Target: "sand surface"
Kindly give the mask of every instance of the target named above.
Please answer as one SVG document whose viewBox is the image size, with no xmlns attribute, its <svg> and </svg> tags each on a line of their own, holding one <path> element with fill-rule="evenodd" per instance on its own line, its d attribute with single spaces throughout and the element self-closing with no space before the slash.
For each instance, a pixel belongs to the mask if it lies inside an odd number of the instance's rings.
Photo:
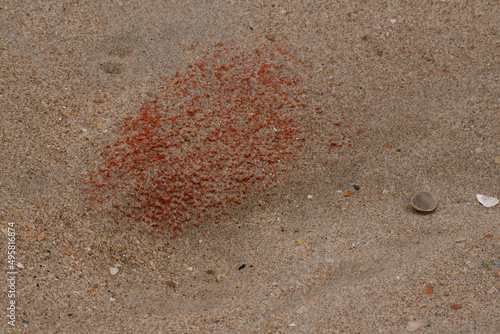
<svg viewBox="0 0 500 334">
<path fill-rule="evenodd" d="M 10 226 L 16 230 L 16 265 L 15 298 L 9 298 L 9 284 L 2 284 L 0 333 L 487 333 L 500 329 L 500 205 L 487 209 L 476 200 L 476 194 L 500 197 L 500 3 L 496 1 L 177 1 L 15 1 L 0 1 L 0 216 L 3 232 Z M 137 116 L 142 105 L 153 98 L 169 78 L 210 51 L 219 43 L 231 43 L 248 51 L 264 45 L 287 44 L 304 63 L 310 75 L 303 81 L 310 119 L 318 119 L 323 126 L 310 125 L 311 134 L 351 111 L 348 126 L 363 131 L 341 147 L 333 147 L 320 135 L 271 195 L 252 199 L 216 224 L 205 224 L 174 237 L 147 231 L 141 222 L 116 224 L 105 206 L 86 207 L 82 175 L 99 164 L 104 146 L 108 145 L 124 118 Z M 418 214 L 407 205 L 414 191 L 430 190 L 439 201 L 435 213 Z M 2 233 L 2 280 L 8 278 L 7 236 Z M 16 301 L 15 328 L 8 324 L 8 304 Z M 311 106 L 322 106 L 320 113 Z"/>
</svg>

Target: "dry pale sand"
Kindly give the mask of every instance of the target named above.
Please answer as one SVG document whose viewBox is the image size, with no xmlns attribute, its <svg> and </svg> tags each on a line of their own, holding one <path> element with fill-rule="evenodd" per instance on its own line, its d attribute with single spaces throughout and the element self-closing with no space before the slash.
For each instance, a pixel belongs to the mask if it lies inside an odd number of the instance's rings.
<svg viewBox="0 0 500 334">
<path fill-rule="evenodd" d="M 4 233 L 11 223 L 17 233 L 15 263 L 21 263 L 15 283 L 15 297 L 9 298 L 9 284 L 3 283 L 1 291 L 1 333 L 16 333 L 494 333 L 499 328 L 500 206 L 485 208 L 476 199 L 476 194 L 500 196 L 500 34 L 500 6 L 498 1 L 196 1 L 5 1 L 0 1 L 0 97 L 1 115 L 0 216 Z M 166 78 L 183 69 L 221 41 L 250 49 L 269 43 L 289 44 L 313 74 L 305 83 L 309 103 L 323 106 L 321 121 L 335 120 L 342 112 L 353 111 L 352 126 L 363 129 L 365 135 L 354 139 L 352 147 L 332 148 L 319 143 L 299 160 L 300 167 L 288 176 L 274 195 L 256 201 L 218 224 L 206 224 L 175 237 L 145 233 L 142 224 L 115 225 L 105 207 L 85 208 L 81 174 L 94 167 L 124 117 L 137 115 L 141 105 L 153 97 Z M 416 190 L 432 191 L 440 203 L 433 214 L 417 214 L 407 204 Z M 7 237 L 2 235 L 2 279 L 8 276 Z M 8 324 L 8 304 L 15 300 L 15 328 Z M 110 267 L 119 268 L 113 276 Z M 355 195 L 343 196 L 350 189 Z"/>
</svg>

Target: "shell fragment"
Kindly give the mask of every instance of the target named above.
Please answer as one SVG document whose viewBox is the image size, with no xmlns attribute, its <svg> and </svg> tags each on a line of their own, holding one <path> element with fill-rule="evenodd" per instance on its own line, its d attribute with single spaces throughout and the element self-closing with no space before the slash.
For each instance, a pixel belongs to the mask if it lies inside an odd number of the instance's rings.
<svg viewBox="0 0 500 334">
<path fill-rule="evenodd" d="M 499 200 L 497 198 L 479 194 L 477 194 L 477 200 L 484 206 L 490 208 L 488 207 L 492 207 L 498 204 L 499 202 Z"/>
</svg>

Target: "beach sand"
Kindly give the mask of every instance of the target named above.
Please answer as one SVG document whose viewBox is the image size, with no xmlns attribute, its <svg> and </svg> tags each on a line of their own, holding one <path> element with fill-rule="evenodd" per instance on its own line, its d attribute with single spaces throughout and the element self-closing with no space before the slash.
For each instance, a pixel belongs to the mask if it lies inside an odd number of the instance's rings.
<svg viewBox="0 0 500 334">
<path fill-rule="evenodd" d="M 3 1 L 0 6 L 0 216 L 2 231 L 2 281 L 11 276 L 7 258 L 7 228 L 15 229 L 15 297 L 9 298 L 9 284 L 1 285 L 1 333 L 495 333 L 500 327 L 500 205 L 486 208 L 475 199 L 477 194 L 500 197 L 500 67 L 500 2 L 483 0 L 418 2 L 404 1 L 55 1 L 51 2 Z M 178 234 L 157 233 L 143 222 L 115 223 L 108 207 L 85 202 L 85 174 L 100 165 L 103 148 L 117 138 L 116 132 L 125 117 L 138 117 L 141 106 L 161 92 L 167 80 L 222 43 L 250 50 L 267 45 L 288 45 L 308 72 L 302 81 L 312 148 L 302 154 L 269 197 L 257 194 L 217 223 L 206 223 Z M 408 204 L 414 192 L 431 191 L 439 202 L 436 210 L 429 214 L 416 213 Z M 360 133 L 338 147 L 328 142 L 328 125 L 341 119 L 346 130 Z M 8 323 L 10 301 L 15 301 L 15 328 Z"/>
</svg>

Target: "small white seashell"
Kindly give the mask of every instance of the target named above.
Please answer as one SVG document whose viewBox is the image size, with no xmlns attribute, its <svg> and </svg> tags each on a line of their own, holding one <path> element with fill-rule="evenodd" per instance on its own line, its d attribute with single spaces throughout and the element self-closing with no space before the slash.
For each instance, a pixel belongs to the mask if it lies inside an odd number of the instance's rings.
<svg viewBox="0 0 500 334">
<path fill-rule="evenodd" d="M 21 269 L 24 269 L 25 268 L 23 264 L 21 263 L 17 263 L 16 266 Z"/>
<path fill-rule="evenodd" d="M 499 202 L 500 201 L 496 198 L 484 195 L 478 194 L 477 195 L 477 200 L 484 206 L 490 208 L 488 207 L 492 207 L 498 204 Z"/>
</svg>

